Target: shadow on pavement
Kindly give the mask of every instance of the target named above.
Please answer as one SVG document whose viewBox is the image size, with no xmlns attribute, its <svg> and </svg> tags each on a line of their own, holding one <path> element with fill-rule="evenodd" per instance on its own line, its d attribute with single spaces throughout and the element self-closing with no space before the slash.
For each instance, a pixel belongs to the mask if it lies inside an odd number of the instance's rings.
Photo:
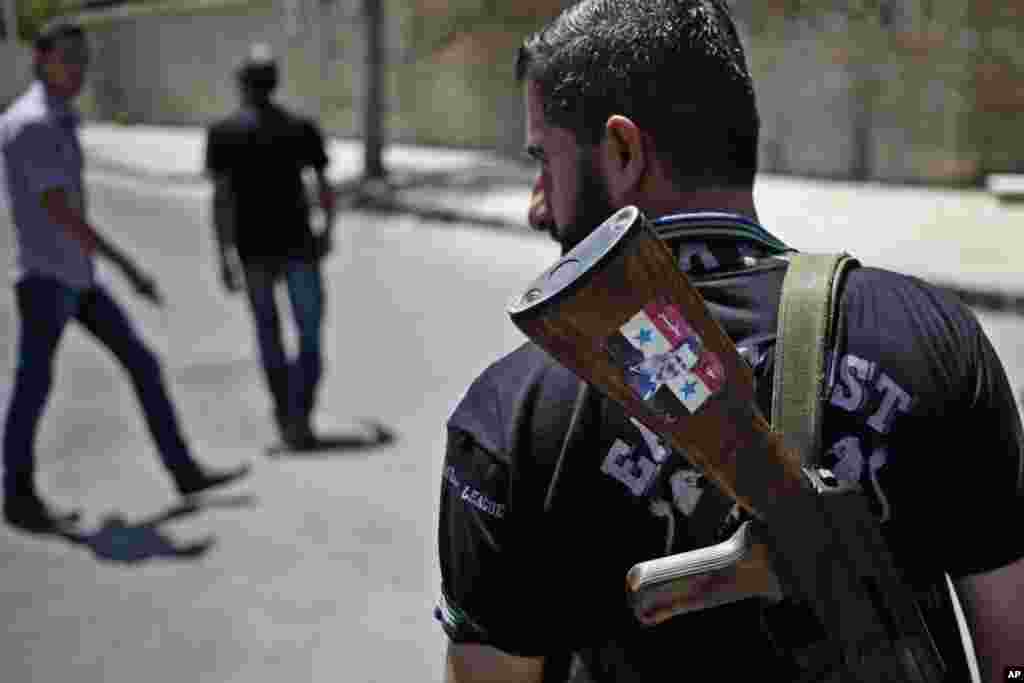
<svg viewBox="0 0 1024 683">
<path fill-rule="evenodd" d="M 365 429 L 350 434 L 336 433 L 328 433 L 317 436 L 314 443 L 307 446 L 296 448 L 281 444 L 275 444 L 267 449 L 267 455 L 271 457 L 328 457 L 332 455 L 339 455 L 345 452 L 365 451 L 393 444 L 397 439 L 393 431 L 384 425 L 374 422 L 364 422 Z"/>
<path fill-rule="evenodd" d="M 199 559 L 216 543 L 214 536 L 207 536 L 192 542 L 178 542 L 160 529 L 161 525 L 171 521 L 195 514 L 205 509 L 242 507 L 251 504 L 255 499 L 251 496 L 238 496 L 210 497 L 186 500 L 155 516 L 128 524 L 119 514 L 108 515 L 104 518 L 99 528 L 90 532 L 78 528 L 62 531 L 58 535 L 73 544 L 87 547 L 98 559 L 113 563 L 134 564 L 157 558 L 180 559 Z"/>
</svg>

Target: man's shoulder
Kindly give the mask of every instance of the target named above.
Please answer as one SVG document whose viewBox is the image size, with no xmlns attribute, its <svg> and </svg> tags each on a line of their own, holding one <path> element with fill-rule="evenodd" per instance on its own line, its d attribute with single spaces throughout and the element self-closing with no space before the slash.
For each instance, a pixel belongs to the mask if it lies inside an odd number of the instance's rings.
<svg viewBox="0 0 1024 683">
<path fill-rule="evenodd" d="M 862 263 L 859 267 L 850 270 L 849 281 L 861 287 L 874 288 L 892 286 L 906 286 L 937 290 L 938 288 L 918 276 L 873 265 L 869 263 Z"/>
<path fill-rule="evenodd" d="M 241 108 L 231 113 L 215 120 L 208 126 L 207 130 L 209 135 L 223 135 L 244 128 L 246 122 L 245 112 Z"/>
<path fill-rule="evenodd" d="M 479 412 L 489 406 L 495 407 L 495 403 L 513 402 L 520 393 L 532 386 L 553 382 L 558 383 L 571 380 L 574 376 L 535 344 L 527 342 L 486 366 L 470 384 L 453 414 L 453 419 L 466 412 Z"/>
<path fill-rule="evenodd" d="M 488 365 L 478 376 L 477 382 L 506 385 L 510 382 L 523 381 L 538 381 L 545 377 L 553 370 L 564 369 L 561 365 L 542 349 L 532 342 L 526 342 Z"/>
<path fill-rule="evenodd" d="M 959 323 L 974 324 L 975 319 L 970 310 L 955 292 L 930 282 L 919 276 L 872 266 L 861 266 L 850 271 L 843 288 L 844 292 L 843 300 L 848 312 L 869 308 L 895 318 L 907 316 L 918 318 L 934 315 L 952 319 Z"/>
<path fill-rule="evenodd" d="M 274 101 L 267 110 L 272 112 L 281 119 L 293 124 L 306 126 L 307 125 L 315 125 L 315 121 L 313 117 L 298 109 L 294 109 L 279 102 Z"/>
<path fill-rule="evenodd" d="M 290 134 L 302 137 L 315 136 L 321 136 L 322 132 L 316 118 L 301 111 L 288 109 L 279 104 L 273 105 L 278 115 L 277 123 L 288 128 Z"/>
<path fill-rule="evenodd" d="M 294 119 L 304 130 L 319 131 L 320 127 L 316 119 L 310 116 L 302 115 L 295 115 Z"/>
<path fill-rule="evenodd" d="M 307 141 L 322 139 L 322 131 L 316 119 L 310 116 L 297 112 L 286 112 L 286 121 L 292 134 Z"/>
<path fill-rule="evenodd" d="M 269 133 L 279 133 L 283 125 L 286 129 L 303 130 L 311 127 L 316 129 L 317 124 L 313 118 L 292 111 L 276 103 L 262 109 L 247 107 L 241 107 L 232 113 L 217 120 L 208 127 L 208 134 L 217 137 L 232 135 L 256 134 L 265 131 Z"/>
<path fill-rule="evenodd" d="M 0 117 L 0 123 L 8 140 L 25 133 L 44 132 L 56 126 L 49 111 L 31 89 L 13 101 Z"/>
<path fill-rule="evenodd" d="M 559 408 L 564 408 L 566 413 L 579 387 L 579 381 L 576 376 L 533 343 L 526 343 L 490 364 L 475 378 L 450 416 L 447 426 L 470 434 L 483 447 L 495 453 L 507 453 L 515 449 L 516 433 L 522 433 L 525 426 L 527 435 L 538 428 L 537 415 L 543 405 L 549 419 L 558 419 Z"/>
</svg>

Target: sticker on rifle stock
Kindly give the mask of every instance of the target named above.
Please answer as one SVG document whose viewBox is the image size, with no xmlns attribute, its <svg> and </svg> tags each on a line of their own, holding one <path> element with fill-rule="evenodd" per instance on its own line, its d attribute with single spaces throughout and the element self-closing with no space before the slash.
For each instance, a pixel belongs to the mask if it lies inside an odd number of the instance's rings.
<svg viewBox="0 0 1024 683">
<path fill-rule="evenodd" d="M 623 369 L 627 383 L 641 400 L 648 404 L 655 412 L 674 416 L 695 414 L 706 401 L 720 391 L 725 381 L 724 367 L 718 355 L 706 348 L 701 338 L 683 316 L 676 305 L 659 300 L 645 306 L 606 340 L 606 348 L 616 364 Z"/>
</svg>

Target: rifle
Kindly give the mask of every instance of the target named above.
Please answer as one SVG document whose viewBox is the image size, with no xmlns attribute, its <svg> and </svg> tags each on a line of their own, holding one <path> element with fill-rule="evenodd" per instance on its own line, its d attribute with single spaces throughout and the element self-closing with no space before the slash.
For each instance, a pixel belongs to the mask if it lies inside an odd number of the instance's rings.
<svg viewBox="0 0 1024 683">
<path fill-rule="evenodd" d="M 751 516 L 729 540 L 718 545 L 638 565 L 627 576 L 627 590 L 640 621 L 653 624 L 669 616 L 754 595 L 777 597 L 786 594 L 809 604 L 829 636 L 822 651 L 832 680 L 862 683 L 939 683 L 946 669 L 910 590 L 905 586 L 863 495 L 825 470 L 804 466 L 785 436 L 773 430 L 755 404 L 753 373 L 640 211 L 632 205 L 616 212 L 512 299 L 507 310 L 514 324 L 530 339 L 686 457 Z"/>
</svg>

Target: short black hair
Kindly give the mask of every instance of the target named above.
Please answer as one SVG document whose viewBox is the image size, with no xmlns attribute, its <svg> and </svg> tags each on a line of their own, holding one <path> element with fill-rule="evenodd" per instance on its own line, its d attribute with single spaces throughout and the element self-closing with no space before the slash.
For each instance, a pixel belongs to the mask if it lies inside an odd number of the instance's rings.
<svg viewBox="0 0 1024 683">
<path fill-rule="evenodd" d="M 516 79 L 533 83 L 540 89 L 546 122 L 575 133 L 580 144 L 597 144 L 603 137 L 607 118 L 616 114 L 626 115 L 654 137 L 658 156 L 670 167 L 674 182 L 683 190 L 719 187 L 752 187 L 756 169 L 760 121 L 752 82 L 739 36 L 725 0 L 582 0 L 568 8 L 543 29 L 527 38 L 518 50 L 515 67 Z"/>
<path fill-rule="evenodd" d="M 34 39 L 34 48 L 39 51 L 51 51 L 59 41 L 69 38 L 85 40 L 85 33 L 83 27 L 79 24 L 73 21 L 65 19 L 57 19 L 43 26 Z"/>
</svg>

